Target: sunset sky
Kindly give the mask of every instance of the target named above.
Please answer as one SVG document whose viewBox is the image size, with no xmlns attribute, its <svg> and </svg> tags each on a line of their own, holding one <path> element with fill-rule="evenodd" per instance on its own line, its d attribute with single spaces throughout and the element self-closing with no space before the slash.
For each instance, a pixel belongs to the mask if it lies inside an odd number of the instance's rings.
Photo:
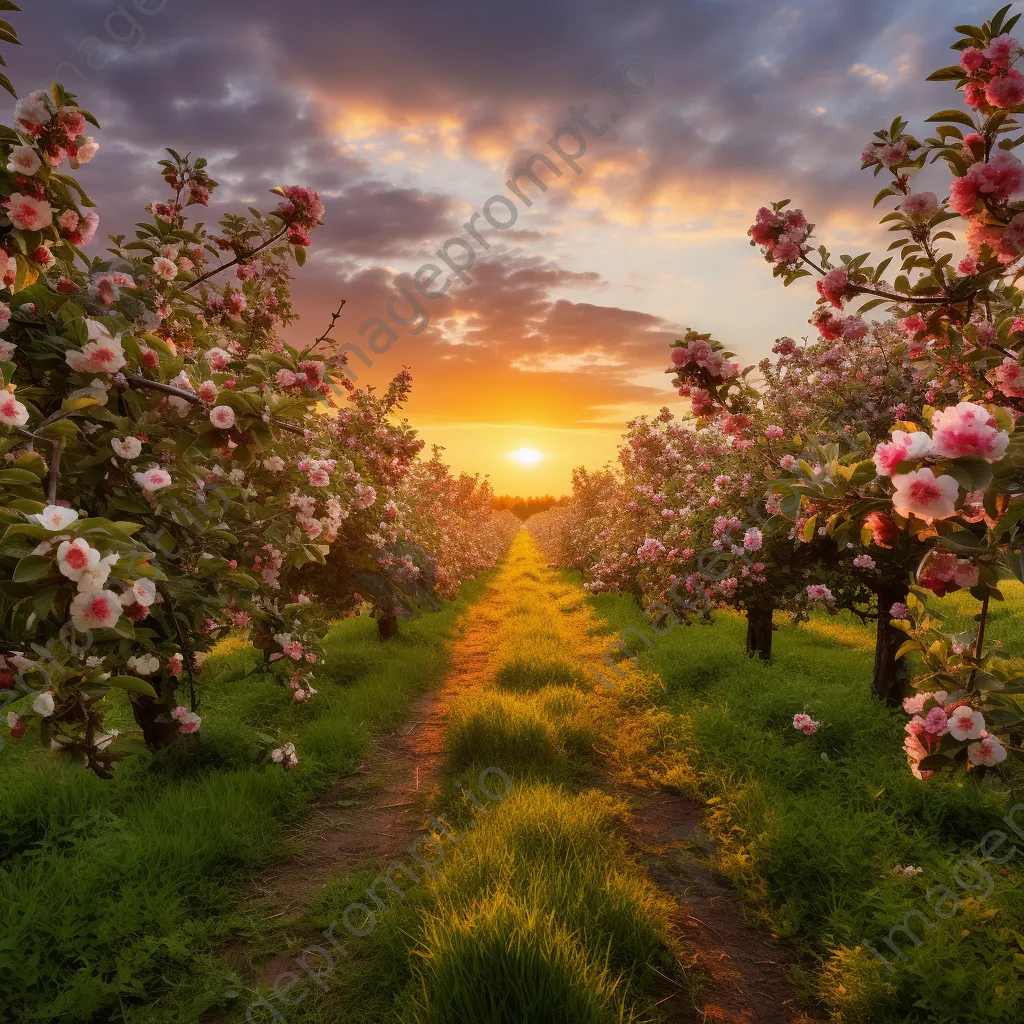
<svg viewBox="0 0 1024 1024">
<path fill-rule="evenodd" d="M 164 146 L 208 156 L 222 205 L 270 204 L 265 190 L 276 184 L 307 184 L 319 189 L 328 213 L 295 290 L 303 321 L 291 340 L 318 335 L 341 298 L 348 300 L 336 337 L 362 348 L 374 366 L 351 356 L 360 383 L 384 383 L 405 364 L 414 372 L 414 395 L 407 414 L 428 441 L 444 445 L 455 468 L 489 473 L 500 493 L 565 492 L 573 465 L 599 466 L 612 457 L 626 419 L 683 402 L 666 386 L 667 344 L 687 326 L 713 333 L 749 360 L 765 355 L 776 336 L 806 334 L 814 286 L 779 287 L 744 234 L 759 204 L 790 196 L 837 251 L 862 251 L 879 238 L 868 215 L 879 182 L 858 170 L 860 152 L 870 133 L 902 112 L 914 123 L 953 102 L 952 87 L 922 81 L 933 68 L 951 62 L 952 24 L 988 17 L 996 5 L 915 0 L 845 0 L 841 2 L 528 0 L 524 3 L 300 0 L 32 0 L 14 20 L 24 45 L 10 56 L 12 78 L 23 93 L 58 76 L 103 123 L 100 154 L 80 177 L 100 206 L 101 234 L 130 230 L 142 205 L 164 194 L 154 166 Z M 494 219 L 517 218 L 504 230 L 476 217 L 475 265 L 436 299 L 417 295 L 413 275 L 425 264 L 441 265 L 437 289 L 452 275 L 436 254 L 494 194 L 507 197 L 489 208 Z M 602 133 L 588 133 L 576 174 L 547 144 L 570 119 L 571 105 Z M 514 199 L 505 182 L 531 155 L 542 151 L 562 170 L 561 178 L 535 164 L 549 191 L 521 184 L 533 206 Z M 402 325 L 387 351 L 372 353 L 358 330 L 370 317 L 388 318 L 388 302 Z M 522 447 L 544 454 L 535 466 L 508 456 Z M 615 87 L 625 63 L 637 93 Z M 423 305 L 391 299 L 402 287 Z M 559 140 L 569 154 L 577 143 L 566 133 Z"/>
</svg>

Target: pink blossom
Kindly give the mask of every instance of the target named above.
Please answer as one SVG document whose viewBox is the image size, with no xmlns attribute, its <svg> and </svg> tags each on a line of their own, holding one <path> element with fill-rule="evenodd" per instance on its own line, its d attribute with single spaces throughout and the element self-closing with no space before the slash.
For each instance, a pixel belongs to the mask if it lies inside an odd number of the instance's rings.
<svg viewBox="0 0 1024 1024">
<path fill-rule="evenodd" d="M 665 546 L 657 540 L 652 538 L 647 538 L 637 550 L 637 557 L 641 559 L 652 563 L 658 561 L 666 552 Z"/>
<path fill-rule="evenodd" d="M 1003 360 L 1000 366 L 989 372 L 989 379 L 998 389 L 1001 393 L 1008 397 L 1015 398 L 1024 397 L 1024 367 L 1014 358 L 1007 356 Z"/>
<path fill-rule="evenodd" d="M 904 603 L 900 602 L 896 602 L 890 608 L 889 613 L 891 618 L 899 620 L 908 620 L 910 615 L 908 606 Z"/>
<path fill-rule="evenodd" d="M 779 439 L 785 436 L 785 429 L 776 425 L 769 425 L 764 430 L 764 436 L 769 439 Z"/>
<path fill-rule="evenodd" d="M 928 713 L 925 719 L 925 728 L 928 733 L 935 736 L 943 736 L 948 730 L 948 721 L 946 713 L 942 707 L 933 707 Z"/>
<path fill-rule="evenodd" d="M 930 694 L 919 693 L 913 696 L 904 698 L 903 703 L 903 708 L 906 713 L 912 715 L 919 715 L 923 709 L 925 703 Z"/>
<path fill-rule="evenodd" d="M 230 354 L 222 348 L 214 347 L 205 352 L 205 358 L 208 365 L 215 371 L 221 371 L 227 368 L 230 363 L 232 358 Z"/>
<path fill-rule="evenodd" d="M 227 430 L 234 427 L 236 420 L 235 412 L 232 407 L 225 405 L 213 407 L 209 415 L 209 418 L 212 425 L 218 429 Z"/>
<path fill-rule="evenodd" d="M 842 268 L 835 268 L 827 273 L 823 279 L 817 282 L 818 294 L 836 308 L 843 309 L 843 300 L 846 295 L 848 287 L 848 276 L 846 270 Z"/>
<path fill-rule="evenodd" d="M 1010 70 L 1006 75 L 992 78 L 985 88 L 985 98 L 991 106 L 1002 109 L 1012 108 L 1024 100 L 1024 75 L 1015 70 Z"/>
<path fill-rule="evenodd" d="M 898 166 L 907 158 L 908 148 L 905 142 L 901 141 L 890 145 L 884 145 L 880 146 L 877 152 L 877 159 L 884 167 L 891 168 Z"/>
<path fill-rule="evenodd" d="M 870 570 L 874 569 L 876 567 L 876 563 L 873 557 L 867 554 L 861 554 L 854 558 L 853 563 L 855 567 Z"/>
<path fill-rule="evenodd" d="M 983 407 L 970 402 L 961 402 L 954 406 L 938 411 L 932 417 L 933 450 L 936 454 L 951 458 L 970 456 L 981 456 L 991 463 L 999 460 L 1005 453 L 1009 443 L 1009 434 L 997 428 L 994 417 Z"/>
<path fill-rule="evenodd" d="M 793 455 L 787 454 L 782 457 L 779 463 L 781 468 L 788 471 L 796 464 L 797 460 Z"/>
<path fill-rule="evenodd" d="M 923 192 L 908 196 L 901 205 L 902 211 L 909 216 L 920 216 L 925 219 L 933 215 L 938 209 L 938 200 L 935 194 L 931 192 Z"/>
<path fill-rule="evenodd" d="M 893 476 L 892 480 L 895 490 L 892 498 L 895 512 L 907 518 L 914 515 L 929 523 L 953 516 L 960 486 L 953 477 L 946 475 L 936 476 L 930 468 L 923 468 L 907 474 Z"/>
<path fill-rule="evenodd" d="M 975 256 L 969 255 L 961 259 L 957 266 L 957 273 L 962 277 L 972 276 L 978 272 L 979 266 L 979 262 Z"/>
<path fill-rule="evenodd" d="M 834 598 L 829 588 L 821 583 L 814 585 L 810 585 L 806 588 L 806 592 L 809 598 L 817 601 L 832 602 Z"/>
<path fill-rule="evenodd" d="M 960 64 L 963 69 L 972 75 L 982 68 L 986 62 L 986 58 L 984 52 L 975 47 L 968 47 L 961 52 Z"/>
<path fill-rule="evenodd" d="M 817 732 L 821 724 L 810 716 L 802 713 L 797 713 L 793 718 L 792 724 L 794 729 L 800 731 L 806 735 L 812 735 Z"/>
</svg>

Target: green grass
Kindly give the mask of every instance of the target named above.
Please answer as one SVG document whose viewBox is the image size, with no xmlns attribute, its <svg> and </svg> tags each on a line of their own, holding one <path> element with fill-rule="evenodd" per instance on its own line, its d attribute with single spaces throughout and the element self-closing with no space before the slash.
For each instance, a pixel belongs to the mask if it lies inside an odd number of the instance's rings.
<svg viewBox="0 0 1024 1024">
<path fill-rule="evenodd" d="M 433 892 L 414 950 L 410 1001 L 403 1018 L 409 1024 L 510 1024 L 523 1021 L 569 1024 L 623 1024 L 653 1019 L 636 1008 L 637 990 L 643 991 L 648 965 L 662 959 L 665 912 L 641 869 L 634 864 L 616 831 L 622 810 L 598 791 L 571 795 L 547 784 L 520 784 L 460 845 Z"/>
<path fill-rule="evenodd" d="M 666 753 L 666 779 L 711 801 L 708 824 L 721 847 L 720 868 L 747 892 L 776 931 L 793 943 L 801 956 L 804 983 L 846 1024 L 948 1024 L 1019 1021 L 1024 992 L 1024 888 L 1021 871 L 1024 843 L 1000 875 L 998 865 L 985 864 L 986 877 L 956 865 L 979 854 L 979 843 L 991 828 L 1011 832 L 1002 821 L 1021 776 L 1014 768 L 981 784 L 964 775 L 919 782 L 908 771 L 901 747 L 906 716 L 883 708 L 870 694 L 871 632 L 847 619 L 822 617 L 801 628 L 781 627 L 775 637 L 775 662 L 769 667 L 744 657 L 744 620 L 723 614 L 713 626 L 677 627 L 640 660 L 661 673 L 666 687 L 653 699 L 672 715 L 671 733 L 681 757 Z M 1024 654 L 1024 588 L 1012 588 L 991 630 L 1017 658 Z M 592 603 L 615 629 L 643 626 L 643 615 L 627 598 L 597 597 Z M 903 933 L 894 937 L 908 959 L 902 962 L 883 942 L 915 909 L 937 926 L 932 931 L 915 918 L 910 921 L 923 940 L 919 948 Z M 790 726 L 795 712 L 806 712 L 825 723 L 818 735 L 805 737 Z M 957 594 L 942 603 L 966 625 L 977 604 Z M 894 876 L 892 867 L 910 864 L 925 869 L 915 880 Z M 896 966 L 892 974 L 861 943 L 866 939 Z M 934 911 L 944 885 L 961 904 L 945 903 Z"/>
<path fill-rule="evenodd" d="M 452 707 L 440 787 L 433 809 L 452 829 L 436 874 L 391 895 L 368 936 L 345 939 L 350 955 L 339 961 L 326 980 L 327 992 L 308 986 L 308 998 L 284 1011 L 289 1024 L 329 1024 L 349 1020 L 367 1024 L 641 1024 L 663 1020 L 649 996 L 657 971 L 683 979 L 668 946 L 668 904 L 633 858 L 621 831 L 626 808 L 593 786 L 599 777 L 593 746 L 603 727 L 592 695 L 577 685 L 574 654 L 583 652 L 594 623 L 577 588 L 561 585 L 541 562 L 530 540 L 520 537 L 488 592 L 474 607 L 462 642 L 470 654 L 487 651 L 487 660 L 471 656 L 452 684 L 458 695 Z M 334 878 L 300 922 L 304 936 L 332 927 L 353 902 L 367 903 L 372 873 Z M 486 769 L 500 769 L 511 781 L 508 790 L 490 799 L 479 780 Z M 467 802 L 462 789 L 475 793 L 478 810 Z M 492 772 L 491 790 L 501 789 Z M 596 653 L 604 644 L 588 641 Z"/>
<path fill-rule="evenodd" d="M 402 720 L 412 696 L 438 684 L 447 666 L 448 643 L 459 615 L 485 584 L 480 579 L 440 612 L 404 624 L 397 640 L 381 644 L 371 619 L 351 619 L 335 625 L 327 636 L 318 696 L 306 705 L 293 704 L 286 689 L 263 671 L 239 680 L 255 666 L 253 651 L 243 646 L 209 659 L 200 684 L 202 724 L 192 756 L 141 757 L 124 762 L 111 783 L 84 774 L 68 775 L 33 745 L 9 742 L 0 757 L 0 963 L 0 1018 L 26 1024 L 157 1019 L 132 1008 L 182 986 L 189 991 L 188 1003 L 178 1003 L 182 1021 L 192 1021 L 237 986 L 213 952 L 232 931 L 249 924 L 238 910 L 240 893 L 256 868 L 286 853 L 284 830 L 322 789 L 357 766 L 372 736 Z M 301 767 L 288 775 L 268 760 L 267 735 L 296 743 Z M 113 723 L 130 727 L 125 705 L 112 708 Z"/>
</svg>

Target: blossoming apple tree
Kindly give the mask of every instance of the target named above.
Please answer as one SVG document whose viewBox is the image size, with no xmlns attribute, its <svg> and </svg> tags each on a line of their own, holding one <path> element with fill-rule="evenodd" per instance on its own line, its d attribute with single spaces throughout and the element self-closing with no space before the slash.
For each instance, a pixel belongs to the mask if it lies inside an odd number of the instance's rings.
<svg viewBox="0 0 1024 1024">
<path fill-rule="evenodd" d="M 160 165 L 170 195 L 150 204 L 132 239 L 117 235 L 107 257 L 88 257 L 82 250 L 96 235 L 99 219 L 87 195 L 69 172 L 94 157 L 99 145 L 84 132 L 95 120 L 57 84 L 18 100 L 13 127 L 0 129 L 0 280 L 6 293 L 0 307 L 0 685 L 12 737 L 37 729 L 43 742 L 75 764 L 107 777 L 138 742 L 104 728 L 105 698 L 113 689 L 127 690 L 143 741 L 154 750 L 200 728 L 192 679 L 208 649 L 230 628 L 248 629 L 271 661 L 289 665 L 288 684 L 296 701 L 309 699 L 319 651 L 309 613 L 327 591 L 332 550 L 352 574 L 387 575 L 387 492 L 400 486 L 422 444 L 409 427 L 389 420 L 408 394 L 409 376 L 403 370 L 383 397 L 331 381 L 336 359 L 315 351 L 328 332 L 303 352 L 280 341 L 278 330 L 294 319 L 288 291 L 292 265 L 301 266 L 324 209 L 315 191 L 293 185 L 274 189 L 279 202 L 270 212 L 227 213 L 214 229 L 192 219 L 217 189 L 205 162 L 172 152 Z"/>
<path fill-rule="evenodd" d="M 1003 580 L 1024 578 L 1021 559 L 1024 506 L 1024 442 L 1016 426 L 1024 405 L 1024 370 L 1019 353 L 1024 334 L 1019 276 L 1024 237 L 1024 166 L 1012 151 L 1024 141 L 1018 116 L 1024 109 L 1024 75 L 1018 68 L 1023 49 L 1010 33 L 1017 19 L 1006 6 L 981 27 L 961 26 L 953 46 L 960 62 L 936 71 L 929 80 L 954 83 L 967 109 L 945 109 L 927 119 L 935 134 L 920 141 L 900 117 L 875 137 L 862 153 L 862 166 L 889 179 L 874 202 L 897 201 L 880 220 L 894 235 L 891 256 L 871 265 L 869 253 L 833 262 L 828 248 L 811 246 L 812 228 L 803 214 L 778 203 L 761 209 L 750 234 L 785 284 L 807 275 L 817 275 L 820 315 L 835 318 L 855 302 L 861 312 L 879 305 L 901 321 L 906 355 L 926 388 L 927 405 L 918 413 L 897 417 L 890 437 L 874 445 L 854 444 L 845 453 L 833 446 L 817 446 L 779 482 L 775 490 L 791 502 L 819 508 L 831 536 L 853 539 L 881 517 L 891 535 L 911 537 L 924 548 L 911 596 L 888 609 L 893 625 L 906 635 L 900 654 L 914 658 L 918 694 L 905 702 L 912 717 L 905 745 L 914 774 L 924 778 L 939 769 L 965 765 L 980 774 L 1020 747 L 1021 709 L 1012 694 L 1024 691 L 1024 680 L 1015 678 L 999 650 L 986 643 L 987 614 Z M 976 628 L 958 634 L 945 631 L 927 596 L 967 588 L 980 604 Z M 944 164 L 951 174 L 948 198 L 912 189 L 913 176 L 928 163 Z M 953 226 L 960 228 L 967 254 L 955 258 Z M 884 276 L 896 257 L 899 271 L 891 282 Z"/>
</svg>

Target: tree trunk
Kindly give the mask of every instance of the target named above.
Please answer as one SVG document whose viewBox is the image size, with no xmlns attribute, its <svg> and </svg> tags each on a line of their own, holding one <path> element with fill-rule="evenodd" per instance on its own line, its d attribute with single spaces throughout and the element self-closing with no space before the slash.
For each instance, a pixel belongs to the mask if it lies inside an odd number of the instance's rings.
<svg viewBox="0 0 1024 1024">
<path fill-rule="evenodd" d="M 890 609 L 894 603 L 905 603 L 910 589 L 905 583 L 883 585 L 878 592 L 878 617 L 876 627 L 876 643 L 872 693 L 891 707 L 900 707 L 903 697 L 909 694 L 907 667 L 903 660 L 896 661 L 896 653 L 907 636 L 890 625 Z"/>
<path fill-rule="evenodd" d="M 381 640 L 388 640 L 394 638 L 398 632 L 398 620 L 396 616 L 392 615 L 381 615 L 377 620 L 378 633 Z"/>
<path fill-rule="evenodd" d="M 773 614 L 773 604 L 769 601 L 748 607 L 747 616 L 746 652 L 749 658 L 757 657 L 766 662 L 771 661 L 773 632 L 772 618 Z"/>
<path fill-rule="evenodd" d="M 132 695 L 131 702 L 134 718 L 141 730 L 147 747 L 151 751 L 156 751 L 170 746 L 176 738 L 178 725 L 170 716 L 173 706 L 158 699 L 142 694 Z"/>
</svg>

